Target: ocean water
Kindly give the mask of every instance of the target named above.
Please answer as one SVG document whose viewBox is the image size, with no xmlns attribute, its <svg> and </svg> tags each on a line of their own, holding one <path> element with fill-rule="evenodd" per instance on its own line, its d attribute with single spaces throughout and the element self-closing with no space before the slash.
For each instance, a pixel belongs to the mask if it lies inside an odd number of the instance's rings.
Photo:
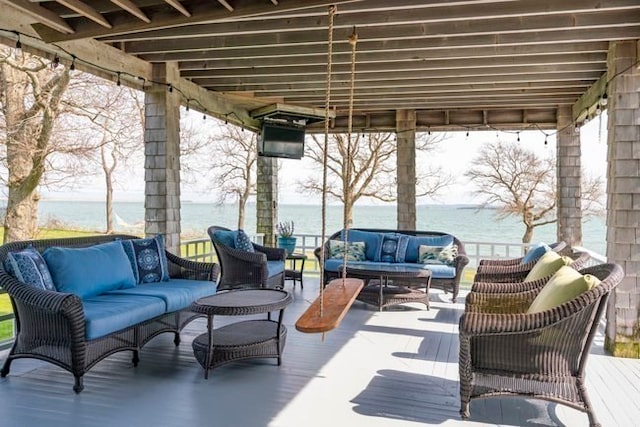
<svg viewBox="0 0 640 427">
<path fill-rule="evenodd" d="M 521 242 L 524 226 L 515 218 L 497 219 L 494 210 L 487 209 L 479 210 L 473 208 L 447 205 L 425 205 L 417 207 L 417 229 L 447 232 L 456 235 L 462 242 L 483 241 L 514 243 Z M 104 202 L 54 201 L 45 201 L 39 203 L 39 218 L 42 226 L 54 221 L 61 222 L 67 228 L 96 231 L 103 231 L 107 228 Z M 237 227 L 237 206 L 186 202 L 182 204 L 181 215 L 181 226 L 183 234 L 191 238 L 206 237 L 206 229 L 211 225 L 219 225 L 233 228 Z M 314 205 L 289 205 L 281 204 L 279 208 L 279 221 L 295 221 L 295 234 L 321 234 L 321 207 Z M 384 228 L 396 229 L 396 205 L 376 205 L 374 206 L 354 206 L 354 227 Z M 599 253 L 605 253 L 605 223 L 603 218 L 586 218 L 583 227 L 583 245 Z M 144 204 L 140 202 L 114 202 L 114 211 L 121 221 L 130 225 L 140 224 L 144 219 Z M 342 228 L 342 206 L 327 206 L 327 235 Z M 533 241 L 552 242 L 556 240 L 556 224 L 549 224 L 535 229 Z M 255 205 L 249 204 L 247 209 L 244 229 L 249 233 L 255 233 L 256 214 Z M 126 226 L 116 224 L 116 230 L 127 230 Z"/>
</svg>

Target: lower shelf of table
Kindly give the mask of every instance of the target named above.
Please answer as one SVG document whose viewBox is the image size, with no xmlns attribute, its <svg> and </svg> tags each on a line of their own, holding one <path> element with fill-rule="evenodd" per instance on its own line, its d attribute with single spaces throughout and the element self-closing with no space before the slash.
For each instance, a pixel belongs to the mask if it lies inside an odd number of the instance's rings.
<svg viewBox="0 0 640 427">
<path fill-rule="evenodd" d="M 376 306 L 380 309 L 391 306 L 407 303 L 418 302 L 424 304 L 429 310 L 429 299 L 428 292 L 424 292 L 420 290 L 401 286 L 383 286 L 382 299 L 380 301 L 380 285 L 376 284 L 371 284 L 362 289 L 357 298 L 357 300 Z"/>
<path fill-rule="evenodd" d="M 209 333 L 205 332 L 195 338 L 192 344 L 195 357 L 202 367 L 207 371 L 221 365 L 232 361 L 255 358 L 278 358 L 278 366 L 281 361 L 281 355 L 285 344 L 287 332 L 286 328 L 283 324 L 278 335 L 278 323 L 270 320 L 252 320 L 233 323 L 214 330 L 212 336 L 212 350 L 209 356 Z"/>
</svg>

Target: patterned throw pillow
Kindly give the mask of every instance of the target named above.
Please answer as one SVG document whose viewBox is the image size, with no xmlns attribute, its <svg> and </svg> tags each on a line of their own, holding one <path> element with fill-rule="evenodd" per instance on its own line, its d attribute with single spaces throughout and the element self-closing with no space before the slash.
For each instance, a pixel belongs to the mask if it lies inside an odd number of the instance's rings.
<svg viewBox="0 0 640 427">
<path fill-rule="evenodd" d="M 440 247 L 421 245 L 419 247 L 419 252 L 418 263 L 425 264 L 439 264 L 452 265 L 458 255 L 458 247 L 454 243 L 445 247 Z"/>
<path fill-rule="evenodd" d="M 382 243 L 380 246 L 380 252 L 378 256 L 379 261 L 392 263 L 399 262 L 404 262 L 408 244 L 409 236 L 394 234 L 382 234 Z"/>
<path fill-rule="evenodd" d="M 31 247 L 29 247 L 17 252 L 10 252 L 7 256 L 4 265 L 7 272 L 20 281 L 31 286 L 41 289 L 55 291 L 55 287 L 47 265 L 38 251 Z"/>
<path fill-rule="evenodd" d="M 365 248 L 365 242 L 347 242 L 346 251 L 346 257 L 347 261 L 366 261 Z M 343 241 L 335 240 L 329 240 L 329 259 L 343 259 L 345 252 L 345 244 Z"/>
<path fill-rule="evenodd" d="M 235 247 L 236 249 L 248 252 L 256 252 L 249 237 L 242 229 L 238 229 L 236 233 L 235 240 Z"/>
<path fill-rule="evenodd" d="M 165 251 L 164 239 L 162 235 L 158 235 L 152 238 L 124 240 L 121 241 L 125 252 L 131 264 L 135 279 L 137 284 L 165 281 L 169 281 L 168 263 Z"/>
</svg>

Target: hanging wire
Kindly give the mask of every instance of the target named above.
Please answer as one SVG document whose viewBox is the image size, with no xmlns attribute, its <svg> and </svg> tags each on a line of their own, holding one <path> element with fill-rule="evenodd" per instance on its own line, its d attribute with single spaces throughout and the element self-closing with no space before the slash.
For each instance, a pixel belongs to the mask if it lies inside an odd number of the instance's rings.
<svg viewBox="0 0 640 427">
<path fill-rule="evenodd" d="M 324 133 L 323 156 L 322 196 L 321 209 L 321 215 L 322 219 L 321 224 L 321 259 L 323 263 L 326 255 L 325 241 L 326 237 L 327 183 L 328 155 L 329 115 L 331 96 L 332 53 L 333 41 L 334 18 L 337 10 L 336 5 L 331 5 L 328 10 L 329 17 L 328 30 L 328 42 L 326 87 L 325 110 Z M 324 268 L 320 268 L 320 317 L 322 317 L 324 312 L 324 289 L 325 273 Z"/>
</svg>

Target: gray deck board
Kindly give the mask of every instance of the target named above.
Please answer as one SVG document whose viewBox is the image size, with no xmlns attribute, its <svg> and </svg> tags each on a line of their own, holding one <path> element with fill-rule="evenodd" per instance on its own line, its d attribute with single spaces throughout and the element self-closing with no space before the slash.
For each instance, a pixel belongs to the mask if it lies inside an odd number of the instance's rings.
<svg viewBox="0 0 640 427">
<path fill-rule="evenodd" d="M 305 277 L 307 287 L 303 290 L 290 288 L 296 300 L 285 312 L 285 322 L 289 330 L 282 366 L 278 367 L 272 358 L 231 363 L 213 370 L 207 381 L 192 354 L 191 341 L 206 328 L 203 319 L 192 323 L 182 334 L 183 342 L 176 348 L 169 333 L 154 339 L 141 351 L 141 363 L 134 369 L 127 353 L 117 354 L 98 364 L 85 378 L 85 389 L 79 396 L 72 392 L 72 375 L 54 366 L 32 360 L 18 360 L 13 363 L 11 374 L 0 382 L 0 426 L 147 426 L 162 427 L 207 425 L 238 427 L 358 426 L 377 427 L 441 425 L 456 426 L 500 425 L 507 426 L 588 426 L 586 414 L 550 402 L 510 397 L 473 400 L 471 406 L 471 420 L 464 422 L 459 419 L 457 320 L 463 308 L 462 298 L 454 305 L 440 291 L 432 291 L 430 312 L 420 304 L 408 304 L 380 312 L 360 302 L 354 304 L 338 329 L 327 334 L 323 342 L 321 336 L 298 333 L 292 325 L 317 294 L 317 282 Z M 634 426 L 640 419 L 640 361 L 609 357 L 602 348 L 603 337 L 599 333 L 587 366 L 587 384 L 597 415 L 604 426 Z M 239 318 L 216 318 L 219 326 Z"/>
</svg>

